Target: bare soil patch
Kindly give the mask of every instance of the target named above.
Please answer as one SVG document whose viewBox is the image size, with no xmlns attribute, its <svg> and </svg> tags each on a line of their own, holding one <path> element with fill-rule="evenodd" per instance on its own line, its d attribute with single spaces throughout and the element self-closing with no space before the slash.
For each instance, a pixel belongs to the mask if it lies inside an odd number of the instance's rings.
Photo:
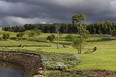
<svg viewBox="0 0 116 77">
<path fill-rule="evenodd" d="M 42 76 L 47 77 L 116 77 L 116 71 L 100 70 L 71 70 L 69 71 L 54 71 L 44 72 L 44 75 Z"/>
</svg>

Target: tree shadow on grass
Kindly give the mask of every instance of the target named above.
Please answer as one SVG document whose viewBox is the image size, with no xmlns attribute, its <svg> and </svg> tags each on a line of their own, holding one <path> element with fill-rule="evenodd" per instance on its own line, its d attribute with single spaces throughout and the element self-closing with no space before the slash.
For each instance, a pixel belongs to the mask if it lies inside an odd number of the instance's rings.
<svg viewBox="0 0 116 77">
<path fill-rule="evenodd" d="M 90 40 L 86 42 L 100 42 L 109 41 L 116 40 L 113 38 L 102 38 L 99 40 Z"/>
<path fill-rule="evenodd" d="M 57 42 L 50 42 L 46 40 L 47 41 L 43 40 L 28 40 L 31 41 L 41 42 L 48 43 L 52 43 L 57 45 Z M 65 44 L 65 42 L 59 42 L 59 44 L 64 45 L 71 45 L 71 43 L 68 43 L 67 40 Z M 63 39 L 62 41 L 64 41 Z"/>
<path fill-rule="evenodd" d="M 59 44 L 64 45 L 71 45 L 71 43 L 59 42 Z M 53 42 L 53 43 L 57 45 L 57 42 Z"/>
<path fill-rule="evenodd" d="M 1 38 L 0 38 L 1 41 L 3 39 Z"/>
</svg>

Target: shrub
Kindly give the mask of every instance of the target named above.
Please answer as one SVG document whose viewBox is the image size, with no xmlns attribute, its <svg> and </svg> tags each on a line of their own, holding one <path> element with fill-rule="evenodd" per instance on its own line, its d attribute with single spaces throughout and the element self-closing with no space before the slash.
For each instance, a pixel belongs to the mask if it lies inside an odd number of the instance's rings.
<svg viewBox="0 0 116 77">
<path fill-rule="evenodd" d="M 22 33 L 17 34 L 18 39 L 20 36 L 22 40 L 22 38 L 24 34 L 25 33 L 20 32 Z"/>
<path fill-rule="evenodd" d="M 112 36 L 116 36 L 116 32 L 115 29 L 112 33 Z"/>
<path fill-rule="evenodd" d="M 10 34 L 8 33 L 4 34 L 3 34 L 2 38 L 5 40 L 9 39 L 10 38 Z"/>
<path fill-rule="evenodd" d="M 47 40 L 51 41 L 52 43 L 54 41 L 55 37 L 55 35 L 49 35 L 51 36 L 47 36 Z"/>
<path fill-rule="evenodd" d="M 33 32 L 29 33 L 28 34 L 29 37 L 32 37 L 36 34 Z"/>
</svg>

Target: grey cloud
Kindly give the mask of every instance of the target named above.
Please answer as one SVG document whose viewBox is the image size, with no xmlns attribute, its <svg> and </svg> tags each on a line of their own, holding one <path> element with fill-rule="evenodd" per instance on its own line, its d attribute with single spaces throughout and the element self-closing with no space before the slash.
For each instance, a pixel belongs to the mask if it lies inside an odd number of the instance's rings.
<svg viewBox="0 0 116 77">
<path fill-rule="evenodd" d="M 36 11 L 41 12 L 45 11 L 44 10 L 44 8 L 40 6 L 34 5 L 29 5 L 22 3 L 8 3 L 3 1 L 2 4 L 4 5 L 1 7 L 0 8 L 1 11 L 0 12 L 1 15 L 6 16 L 11 16 L 24 17 L 30 17 L 31 15 L 32 14 L 38 12 Z"/>
<path fill-rule="evenodd" d="M 31 19 L 36 18 L 39 20 L 38 23 L 42 22 L 42 21 L 43 20 L 43 22 L 51 23 L 71 23 L 71 17 L 76 14 L 83 13 L 86 17 L 85 23 L 90 23 L 99 21 L 104 20 L 109 20 L 114 22 L 116 18 L 115 15 L 116 11 L 114 10 L 116 9 L 114 5 L 115 5 L 115 3 L 111 1 L 115 1 L 113 0 L 82 0 L 51 0 L 3 0 L 3 3 L 8 5 L 0 5 L 0 16 L 4 18 L 4 17 L 9 16 L 11 16 L 18 17 Z M 13 26 L 13 24 L 16 25 L 21 23 L 12 23 Z M 4 25 L 3 26 L 5 25 L 1 22 L 0 23 Z M 1 18 L 0 20 L 3 21 Z M 3 8 L 4 6 L 5 8 L 5 9 Z M 24 20 L 27 21 L 26 19 Z M 36 22 L 34 23 L 37 23 L 37 21 Z"/>
</svg>

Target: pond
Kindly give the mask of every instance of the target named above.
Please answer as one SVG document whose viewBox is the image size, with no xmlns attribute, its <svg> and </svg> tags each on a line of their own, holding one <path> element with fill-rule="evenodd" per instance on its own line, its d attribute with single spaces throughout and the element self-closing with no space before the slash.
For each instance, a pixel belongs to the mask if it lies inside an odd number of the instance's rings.
<svg viewBox="0 0 116 77">
<path fill-rule="evenodd" d="M 22 67 L 12 64 L 7 62 L 8 63 L 0 61 L 0 77 L 22 77 L 23 71 L 22 72 Z"/>
</svg>

